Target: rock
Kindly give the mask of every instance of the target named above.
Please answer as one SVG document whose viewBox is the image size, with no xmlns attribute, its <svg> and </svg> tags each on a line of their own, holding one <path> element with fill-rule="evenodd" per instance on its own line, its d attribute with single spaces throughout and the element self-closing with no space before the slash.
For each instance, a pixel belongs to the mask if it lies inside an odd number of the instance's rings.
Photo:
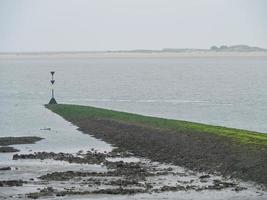
<svg viewBox="0 0 267 200">
<path fill-rule="evenodd" d="M 116 195 L 114 194 L 118 195 L 116 194 L 125 195 L 131 195 L 139 193 L 143 193 L 146 191 L 142 189 L 123 189 L 121 186 L 120 188 L 110 189 L 103 189 L 92 191 L 92 194 L 111 194 Z"/>
<path fill-rule="evenodd" d="M 220 190 L 226 188 L 235 187 L 236 185 L 235 183 L 231 182 L 225 182 L 218 179 L 214 179 L 216 180 L 213 180 L 213 184 L 215 185 L 209 185 L 207 189 L 211 189 Z"/>
<path fill-rule="evenodd" d="M 53 196 L 57 191 L 51 187 L 46 187 L 48 188 L 44 188 L 39 191 L 40 192 L 29 193 L 26 195 L 27 197 L 33 199 L 37 199 L 44 196 Z"/>
<path fill-rule="evenodd" d="M 206 179 L 210 178 L 210 175 L 203 175 L 198 178 L 202 179 Z"/>
<path fill-rule="evenodd" d="M 171 191 L 183 191 L 187 190 L 184 186 L 178 185 L 174 186 L 170 186 L 164 185 L 164 186 L 160 188 L 161 193 L 162 192 Z"/>
<path fill-rule="evenodd" d="M 0 181 L 0 187 L 14 187 L 23 186 L 23 183 L 25 183 L 21 180 L 4 180 Z"/>
<path fill-rule="evenodd" d="M 134 179 L 128 179 L 130 180 L 126 179 L 116 179 L 118 180 L 113 180 L 108 183 L 111 185 L 116 185 L 126 187 L 124 186 L 135 185 L 139 185 L 139 184 L 138 180 Z"/>
<path fill-rule="evenodd" d="M 243 190 L 247 190 L 247 188 L 246 187 L 242 187 L 238 186 L 236 187 L 232 190 L 238 192 Z"/>
<path fill-rule="evenodd" d="M 0 171 L 12 170 L 11 169 L 11 167 L 2 167 L 1 169 L 0 167 Z"/>
<path fill-rule="evenodd" d="M 37 192 L 33 193 L 30 193 L 26 195 L 28 198 L 34 199 L 38 199 L 40 196 L 41 195 Z"/>
<path fill-rule="evenodd" d="M 4 147 L 0 147 L 0 153 L 7 153 L 18 152 L 19 150 L 12 147 L 6 146 L 2 146 Z"/>
<path fill-rule="evenodd" d="M 96 153 L 88 152 L 85 154 L 83 154 L 83 157 L 77 156 L 72 155 L 74 154 L 67 153 L 63 153 L 45 152 L 37 152 L 39 153 L 29 154 L 17 154 L 13 155 L 13 160 L 24 159 L 40 159 L 42 160 L 47 159 L 51 159 L 69 162 L 70 163 L 76 163 L 83 164 L 81 163 L 88 164 L 100 164 L 105 161 L 106 155 L 101 153 Z"/>
</svg>

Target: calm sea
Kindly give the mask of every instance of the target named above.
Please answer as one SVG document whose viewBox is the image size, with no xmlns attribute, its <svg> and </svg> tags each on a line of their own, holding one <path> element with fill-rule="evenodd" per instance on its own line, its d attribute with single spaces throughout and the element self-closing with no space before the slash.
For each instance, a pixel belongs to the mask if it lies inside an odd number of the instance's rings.
<svg viewBox="0 0 267 200">
<path fill-rule="evenodd" d="M 50 70 L 55 71 L 55 96 L 59 103 L 79 104 L 88 105 L 154 116 L 192 121 L 224 126 L 253 130 L 267 133 L 267 57 L 208 57 L 204 58 L 115 58 L 65 59 L 32 59 L 10 60 L 0 60 L 0 136 L 35 135 L 44 135 L 56 144 L 61 143 L 52 136 L 54 132 L 68 132 L 71 139 L 64 141 L 71 143 L 76 142 L 77 146 L 72 150 L 76 150 L 80 147 L 83 137 L 81 133 L 71 137 L 75 128 L 42 106 L 50 100 Z M 43 130 L 52 127 L 51 131 Z M 89 145 L 84 141 L 84 146 Z"/>
</svg>

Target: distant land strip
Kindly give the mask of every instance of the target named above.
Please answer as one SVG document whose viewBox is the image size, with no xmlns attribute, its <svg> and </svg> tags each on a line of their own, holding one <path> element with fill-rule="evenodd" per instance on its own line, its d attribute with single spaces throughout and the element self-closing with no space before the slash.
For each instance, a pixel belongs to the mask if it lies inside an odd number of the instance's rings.
<svg viewBox="0 0 267 200">
<path fill-rule="evenodd" d="M 48 52 L 50 51 L 44 52 L 46 51 L 40 52 L 0 52 L 0 58 L 10 58 L 45 57 L 82 57 L 80 58 L 87 57 L 121 57 L 176 57 L 191 56 L 195 57 L 208 56 L 267 56 L 267 49 L 245 45 L 237 45 L 229 46 L 223 45 L 221 46 L 213 46 L 208 49 L 183 48 L 166 48 L 159 50 L 140 49 L 130 50 L 118 50 L 96 51 L 54 51 Z"/>
</svg>

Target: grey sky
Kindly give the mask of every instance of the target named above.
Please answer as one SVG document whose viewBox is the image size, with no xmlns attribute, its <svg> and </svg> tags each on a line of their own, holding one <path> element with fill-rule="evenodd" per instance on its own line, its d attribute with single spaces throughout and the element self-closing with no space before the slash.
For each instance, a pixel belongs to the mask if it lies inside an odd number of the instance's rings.
<svg viewBox="0 0 267 200">
<path fill-rule="evenodd" d="M 0 0 L 0 52 L 43 51 L 65 51 L 106 50 L 131 49 L 159 49 L 167 47 L 172 48 L 208 48 L 213 45 L 220 45 L 245 44 L 264 47 L 267 48 L 267 0 Z"/>
</svg>

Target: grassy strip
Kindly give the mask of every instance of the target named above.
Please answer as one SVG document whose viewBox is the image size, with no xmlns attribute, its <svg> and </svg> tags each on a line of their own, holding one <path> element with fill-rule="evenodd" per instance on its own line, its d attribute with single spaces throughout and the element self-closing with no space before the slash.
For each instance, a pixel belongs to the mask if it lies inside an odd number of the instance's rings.
<svg viewBox="0 0 267 200">
<path fill-rule="evenodd" d="M 218 135 L 232 138 L 234 141 L 239 142 L 243 144 L 252 144 L 267 147 L 267 134 L 260 133 L 244 130 L 209 125 L 191 122 L 176 120 L 153 117 L 146 116 L 135 114 L 110 110 L 88 106 L 73 105 L 61 104 L 55 105 L 46 105 L 47 108 L 56 113 L 60 115 L 66 119 L 70 121 L 75 121 L 87 118 L 102 119 L 108 119 L 112 120 L 151 126 L 155 128 L 165 129 L 175 131 L 178 133 L 181 132 L 192 132 L 201 133 L 216 134 Z"/>
</svg>

